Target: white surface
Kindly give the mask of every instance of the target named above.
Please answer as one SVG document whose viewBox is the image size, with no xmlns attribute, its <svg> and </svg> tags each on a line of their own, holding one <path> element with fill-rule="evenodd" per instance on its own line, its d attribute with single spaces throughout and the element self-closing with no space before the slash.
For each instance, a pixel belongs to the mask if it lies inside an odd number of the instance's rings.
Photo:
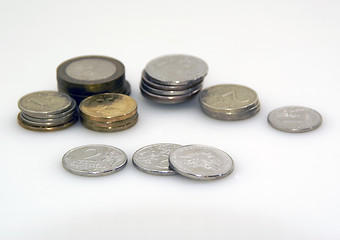
<svg viewBox="0 0 340 240">
<path fill-rule="evenodd" d="M 0 199 L 0 239 L 175 239 L 329 239 L 340 239 L 340 179 L 339 128 L 340 112 L 338 107 L 340 48 L 340 1 L 102 1 L 0 1 L 1 46 L 1 115 L 0 188 L 2 195 Z M 94 132 L 86 129 L 79 123 L 69 129 L 52 133 L 32 132 L 19 127 L 16 121 L 18 98 L 30 92 L 56 88 L 55 69 L 61 62 L 70 58 L 90 54 L 101 54 L 120 59 L 125 65 L 127 78 L 132 86 L 132 95 L 139 103 L 140 122 L 130 130 L 109 134 Z M 151 58 L 170 53 L 185 53 L 201 57 L 210 65 L 205 87 L 223 83 L 243 84 L 257 91 L 262 104 L 261 112 L 252 119 L 235 122 L 225 122 L 212 119 L 202 113 L 196 100 L 178 106 L 166 106 L 154 104 L 142 97 L 138 88 L 142 69 Z M 157 142 L 170 142 L 182 144 L 196 143 L 209 145 L 222 149 L 232 156 L 235 162 L 235 170 L 229 177 L 213 182 L 198 182 L 178 176 L 163 177 L 148 175 L 135 169 L 131 163 L 131 156 L 140 147 Z M 89 178 L 72 175 L 61 167 L 61 156 L 71 148 L 90 143 L 113 145 L 125 151 L 130 159 L 126 168 L 114 175 L 97 178 Z M 286 105 L 301 105 L 315 109 L 323 115 L 324 123 L 317 131 L 301 134 L 288 134 L 272 129 L 266 122 L 267 114 L 274 108 Z"/>
</svg>

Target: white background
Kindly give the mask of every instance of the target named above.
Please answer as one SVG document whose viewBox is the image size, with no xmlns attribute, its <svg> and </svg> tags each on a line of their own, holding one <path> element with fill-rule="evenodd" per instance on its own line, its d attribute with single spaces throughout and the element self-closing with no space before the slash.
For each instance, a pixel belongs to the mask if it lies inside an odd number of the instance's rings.
<svg viewBox="0 0 340 240">
<path fill-rule="evenodd" d="M 340 14 L 340 1 L 262 1 L 214 1 L 148 1 L 5 1 L 0 2 L 1 127 L 0 176 L 0 239 L 175 239 L 329 239 L 340 239 L 340 195 L 339 112 Z M 138 101 L 140 118 L 137 125 L 128 130 L 115 133 L 101 133 L 87 130 L 79 123 L 66 130 L 50 133 L 31 132 L 22 128 L 16 123 L 17 102 L 22 96 L 33 91 L 57 89 L 55 70 L 60 63 L 70 58 L 90 54 L 107 55 L 121 60 L 125 65 L 127 78 L 132 86 L 132 97 Z M 139 91 L 141 73 L 147 62 L 159 55 L 181 53 L 198 56 L 209 64 L 209 73 L 205 81 L 205 87 L 225 83 L 243 84 L 257 91 L 262 105 L 260 113 L 251 119 L 234 122 L 219 121 L 208 117 L 201 112 L 197 100 L 174 106 L 158 105 L 143 98 Z M 235 171 L 227 178 L 210 182 L 199 182 L 179 176 L 164 177 L 148 175 L 135 169 L 131 163 L 131 157 L 136 150 L 146 145 L 161 142 L 171 142 L 181 144 L 206 144 L 222 149 L 234 157 Z M 61 156 L 70 149 L 85 144 L 109 144 L 124 150 L 129 157 L 129 162 L 125 169 L 113 175 L 96 178 L 79 177 L 68 172 L 61 166 Z M 283 133 L 271 128 L 266 121 L 267 114 L 273 109 L 284 105 L 298 105 L 310 107 L 320 112 L 324 119 L 323 125 L 314 132 L 299 134 Z"/>
</svg>

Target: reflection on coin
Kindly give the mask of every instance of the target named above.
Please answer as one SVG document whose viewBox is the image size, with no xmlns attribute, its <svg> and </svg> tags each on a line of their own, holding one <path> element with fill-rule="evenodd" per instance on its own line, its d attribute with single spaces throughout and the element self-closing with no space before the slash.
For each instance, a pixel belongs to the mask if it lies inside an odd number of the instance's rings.
<svg viewBox="0 0 340 240">
<path fill-rule="evenodd" d="M 247 87 L 239 85 L 231 84 L 225 84 L 223 85 L 218 85 L 207 88 L 201 91 L 199 95 L 199 100 L 201 107 L 202 111 L 209 116 L 217 119 L 224 120 L 239 120 L 251 117 L 255 115 L 260 109 L 260 105 L 258 97 L 255 91 Z"/>
<path fill-rule="evenodd" d="M 132 157 L 132 160 L 135 167 L 143 172 L 155 175 L 172 175 L 176 173 L 173 170 L 169 168 L 169 154 L 174 150 L 182 146 L 177 144 L 164 143 L 160 143 L 146 146 L 136 151 Z"/>
<path fill-rule="evenodd" d="M 82 101 L 79 108 L 84 117 L 84 115 L 89 119 L 96 121 L 106 121 L 104 120 L 118 121 L 126 119 L 134 115 L 137 108 L 137 104 L 135 100 L 127 95 L 115 93 L 105 93 L 103 94 L 99 94 L 91 96 Z"/>
<path fill-rule="evenodd" d="M 288 106 L 286 107 L 281 107 L 274 110 L 269 114 L 267 119 L 269 124 L 274 128 L 281 131 L 293 133 L 299 133 L 306 132 L 314 130 L 319 127 L 322 123 L 322 116 L 316 111 L 312 109 L 304 107 L 298 106 Z"/>
<path fill-rule="evenodd" d="M 121 150 L 115 147 L 106 145 L 88 145 L 84 146 L 78 147 L 67 152 L 62 158 L 62 163 L 64 168 L 74 174 L 85 176 L 102 176 L 111 174 L 116 172 L 122 169 L 127 163 L 127 157 L 125 153 Z"/>
<path fill-rule="evenodd" d="M 49 115 L 56 115 L 65 111 L 72 106 L 72 99 L 67 95 L 63 93 L 55 91 L 38 91 L 40 92 L 35 92 L 28 94 L 24 96 L 19 100 L 18 105 L 19 109 L 26 114 L 33 117 L 42 118 L 46 117 L 49 118 Z"/>
<path fill-rule="evenodd" d="M 207 75 L 208 71 L 208 66 L 204 61 L 199 58 L 187 55 L 177 54 L 179 55 L 168 55 L 159 57 L 149 62 L 145 68 L 146 73 L 155 83 L 167 85 L 190 85 L 194 83 L 199 79 L 203 78 Z"/>
<path fill-rule="evenodd" d="M 233 170 L 234 166 L 232 158 L 226 153 L 216 148 L 211 147 L 202 145 L 187 145 L 179 148 L 171 152 L 169 157 L 170 167 L 180 174 L 186 177 L 199 180 L 212 180 L 221 178 L 226 176 L 230 174 Z"/>
<path fill-rule="evenodd" d="M 146 91 L 153 94 L 164 96 L 182 96 L 190 94 L 193 92 L 197 92 L 197 91 L 201 90 L 202 86 L 201 84 L 198 84 L 191 88 L 182 90 L 163 90 L 155 88 L 152 87 L 144 83 L 146 82 L 142 81 L 141 84 L 142 85 L 141 87 Z"/>
</svg>

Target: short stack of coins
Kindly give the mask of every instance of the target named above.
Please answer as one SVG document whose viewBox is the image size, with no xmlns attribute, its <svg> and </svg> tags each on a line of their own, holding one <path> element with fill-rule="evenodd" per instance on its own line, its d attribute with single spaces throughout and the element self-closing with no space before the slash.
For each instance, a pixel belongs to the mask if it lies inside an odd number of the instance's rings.
<svg viewBox="0 0 340 240">
<path fill-rule="evenodd" d="M 244 86 L 232 84 L 226 84 L 222 85 L 218 85 L 207 88 L 201 91 L 199 97 L 199 101 L 203 112 L 210 117 L 222 120 L 240 120 L 249 118 L 257 114 L 260 110 L 260 103 L 256 92 L 249 88 Z"/>
<path fill-rule="evenodd" d="M 80 118 L 83 125 L 87 128 L 91 130 L 102 132 L 114 132 L 124 130 L 129 128 L 133 126 L 137 123 L 138 119 L 137 106 L 137 102 L 132 98 L 128 96 L 123 94 L 113 93 L 105 93 L 91 96 L 85 99 L 81 102 L 79 106 Z"/>
<path fill-rule="evenodd" d="M 61 63 L 57 69 L 57 79 L 59 91 L 65 92 L 76 100 L 78 103 L 87 97 L 97 94 L 111 92 L 117 93 L 130 94 L 130 85 L 125 78 L 125 66 L 119 61 L 110 57 L 100 56 L 83 56 L 81 57 L 73 58 Z"/>
<path fill-rule="evenodd" d="M 30 130 L 39 131 L 54 131 L 63 129 L 68 127 L 72 125 L 76 122 L 78 118 L 76 104 L 75 100 L 70 97 L 66 94 L 60 92 L 54 91 L 41 91 L 37 92 L 34 92 L 26 95 L 21 98 L 18 103 L 18 106 L 21 111 L 18 115 L 18 123 L 23 127 Z"/>
<path fill-rule="evenodd" d="M 202 60 L 196 57 L 185 55 L 167 55 L 152 60 L 147 64 L 142 74 L 140 89 L 143 96 L 155 102 L 165 104 L 175 104 L 185 102 L 192 98 L 202 89 L 203 81 L 208 72 L 208 65 Z"/>
</svg>

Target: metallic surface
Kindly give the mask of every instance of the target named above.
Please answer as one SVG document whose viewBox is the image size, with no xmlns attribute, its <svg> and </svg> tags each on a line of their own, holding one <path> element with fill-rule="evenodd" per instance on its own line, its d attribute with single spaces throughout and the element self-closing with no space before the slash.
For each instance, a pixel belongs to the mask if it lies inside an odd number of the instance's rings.
<svg viewBox="0 0 340 240">
<path fill-rule="evenodd" d="M 55 115 L 65 111 L 72 107 L 72 98 L 67 95 L 63 93 L 55 91 L 40 91 L 38 92 L 34 92 L 26 95 L 21 98 L 18 102 L 18 106 L 20 110 L 24 112 L 24 113 L 33 117 L 44 118 L 44 117 L 49 118 L 50 115 Z"/>
<path fill-rule="evenodd" d="M 148 92 L 154 94 L 164 96 L 180 96 L 189 94 L 198 90 L 198 91 L 202 89 L 202 84 L 197 84 L 192 87 L 192 88 L 181 90 L 161 90 L 148 85 L 146 82 L 142 81 L 141 84 L 143 89 Z"/>
<path fill-rule="evenodd" d="M 85 99 L 80 103 L 79 108 L 83 116 L 85 115 L 86 117 L 95 121 L 103 121 L 107 120 L 114 121 L 118 121 L 126 119 L 134 115 L 136 111 L 137 107 L 137 102 L 132 98 L 128 96 L 123 94 L 113 93 L 105 93 L 103 94 L 99 94 L 91 96 Z"/>
<path fill-rule="evenodd" d="M 127 157 L 125 153 L 121 150 L 115 147 L 106 145 L 87 145 L 85 146 L 77 147 L 67 152 L 62 158 L 62 164 L 65 169 L 74 174 L 85 176 L 102 176 L 112 174 L 120 170 L 127 165 Z"/>
<path fill-rule="evenodd" d="M 234 167 L 233 161 L 231 157 L 226 153 L 216 148 L 211 147 L 202 145 L 187 145 L 179 148 L 171 152 L 169 156 L 170 167 L 180 174 L 186 177 L 199 180 L 211 180 L 218 179 L 224 177 L 228 175 L 233 171 Z"/>
<path fill-rule="evenodd" d="M 170 170 L 169 163 L 169 155 L 173 150 L 178 149 L 182 145 L 167 143 L 157 143 L 159 144 L 154 144 L 146 146 L 136 151 L 132 157 L 132 160 L 135 167 L 141 171 L 149 174 L 158 175 L 173 175 L 177 173 L 171 169 Z"/>
<path fill-rule="evenodd" d="M 208 66 L 204 61 L 199 58 L 193 56 L 185 55 L 165 55 L 152 60 L 146 65 L 145 70 L 146 74 L 152 78 L 156 83 L 166 85 L 188 85 L 192 84 L 196 82 L 200 79 L 206 76 L 208 72 Z"/>
<path fill-rule="evenodd" d="M 209 116 L 217 119 L 224 120 L 240 120 L 245 119 L 251 117 L 255 115 L 259 112 L 260 108 L 260 103 L 257 95 L 255 91 L 247 87 L 239 85 L 231 84 L 226 84 L 222 85 L 216 85 L 202 90 L 199 95 L 199 102 L 201 106 L 202 111 Z"/>
<path fill-rule="evenodd" d="M 322 118 L 321 114 L 314 110 L 309 108 L 298 106 L 288 106 L 286 107 L 281 107 L 274 110 L 270 112 L 267 119 L 269 124 L 274 128 L 281 131 L 292 133 L 299 133 L 311 131 L 316 129 L 321 126 L 322 122 Z"/>
<path fill-rule="evenodd" d="M 89 124 L 85 121 L 82 122 L 84 127 L 85 127 L 88 129 L 99 132 L 116 132 L 126 130 L 132 127 L 138 122 L 138 118 L 135 119 L 135 120 L 130 123 L 129 123 L 125 125 L 119 126 L 115 126 L 109 125 L 109 124 L 103 127 L 97 125 Z"/>
</svg>

